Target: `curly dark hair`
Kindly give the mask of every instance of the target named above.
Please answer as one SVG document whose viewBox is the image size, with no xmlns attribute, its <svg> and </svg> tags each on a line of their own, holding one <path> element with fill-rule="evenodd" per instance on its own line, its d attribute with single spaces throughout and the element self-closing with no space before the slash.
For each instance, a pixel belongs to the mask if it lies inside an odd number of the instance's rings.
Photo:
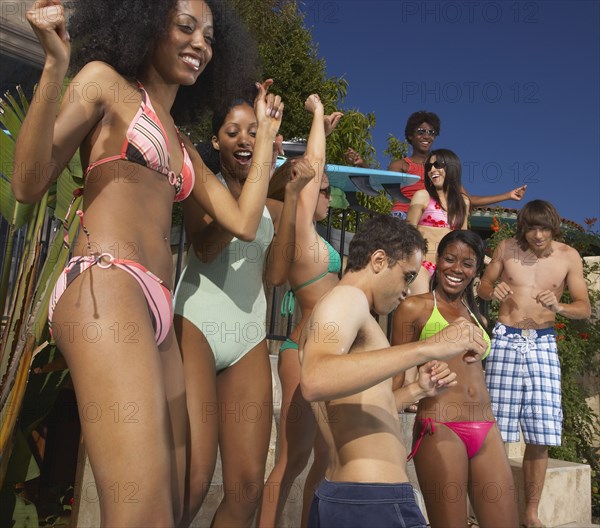
<svg viewBox="0 0 600 528">
<path fill-rule="evenodd" d="M 441 130 L 441 122 L 439 117 L 437 114 L 423 110 L 420 110 L 410 115 L 405 126 L 405 139 L 410 142 L 409 136 L 413 136 L 416 130 L 422 123 L 426 122 L 432 125 L 436 132 L 436 136 L 440 134 Z"/>
<path fill-rule="evenodd" d="M 522 250 L 526 250 L 528 246 L 525 236 L 529 230 L 536 226 L 540 226 L 551 230 L 553 240 L 561 241 L 563 238 L 561 228 L 561 222 L 560 217 L 555 207 L 550 203 L 546 201 L 537 199 L 529 202 L 524 205 L 517 215 L 517 220 L 515 238 L 519 246 Z"/>
<path fill-rule="evenodd" d="M 97 60 L 108 63 L 124 77 L 132 81 L 140 77 L 152 55 L 159 40 L 165 36 L 178 0 L 165 0 L 154 2 L 143 0 L 78 0 L 69 22 L 69 33 L 73 41 L 71 64 L 71 72 L 76 74 L 86 63 Z M 259 80 L 260 68 L 257 45 L 231 6 L 223 0 L 204 0 L 213 13 L 215 42 L 213 46 L 213 58 L 194 85 L 180 87 L 171 112 L 177 124 L 182 125 L 196 122 L 206 110 L 223 106 L 224 102 L 235 97 L 247 97 L 254 81 Z"/>
<path fill-rule="evenodd" d="M 347 264 L 345 272 L 358 271 L 366 267 L 372 254 L 379 249 L 384 250 L 389 260 L 390 267 L 394 265 L 398 260 L 405 259 L 418 250 L 425 254 L 427 250 L 427 243 L 416 228 L 404 220 L 386 215 L 375 215 L 359 227 L 350 244 Z"/>
<path fill-rule="evenodd" d="M 446 194 L 447 204 L 447 208 L 448 224 L 455 229 L 461 228 L 468 213 L 462 192 L 461 174 L 462 172 L 461 161 L 455 153 L 447 149 L 438 149 L 431 152 L 425 162 L 425 187 L 429 194 L 437 203 L 441 205 L 437 191 L 435 187 L 428 176 L 429 172 L 432 167 L 431 161 L 432 156 L 436 156 L 436 161 L 442 162 L 445 166 L 445 177 L 443 185 L 443 189 Z"/>
</svg>

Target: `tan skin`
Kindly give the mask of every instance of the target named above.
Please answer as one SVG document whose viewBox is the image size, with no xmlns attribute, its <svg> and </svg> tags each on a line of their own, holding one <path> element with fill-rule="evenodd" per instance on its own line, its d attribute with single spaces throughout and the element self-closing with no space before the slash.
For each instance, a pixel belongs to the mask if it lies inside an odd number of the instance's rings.
<svg viewBox="0 0 600 528">
<path fill-rule="evenodd" d="M 460 353 L 467 362 L 478 361 L 484 349 L 481 331 L 464 318 L 458 319 L 443 334 L 452 331 L 459 337 L 443 347 L 431 340 L 390 347 L 384 333 L 371 313 L 388 314 L 408 296 L 408 284 L 418 269 L 422 257 L 420 250 L 390 266 L 384 250 L 376 250 L 370 257 L 367 266 L 359 271 L 347 272 L 337 286 L 319 300 L 312 312 L 299 343 L 302 367 L 301 386 L 305 398 L 312 402 L 319 426 L 329 450 L 329 463 L 326 476 L 330 481 L 400 483 L 409 481 L 406 474 L 406 454 L 401 438 L 397 402 L 406 398 L 395 398 L 391 378 L 412 366 L 434 360 L 444 361 Z M 410 398 L 424 397 L 425 391 L 420 389 L 411 393 Z M 434 375 L 433 389 L 437 382 Z M 442 369 L 448 374 L 445 364 Z"/>
<path fill-rule="evenodd" d="M 157 347 L 145 297 L 137 282 L 121 269 L 91 267 L 72 282 L 56 306 L 52 326 L 57 343 L 68 364 L 76 392 L 86 447 L 96 479 L 103 526 L 174 526 L 182 516 L 183 506 L 187 424 L 183 365 L 173 330 Z M 140 92 L 106 63 L 92 62 L 83 67 L 73 80 L 61 105 L 44 97 L 33 100 L 16 144 L 12 188 L 19 202 L 38 201 L 79 147 L 83 166 L 119 151 L 128 126 L 140 106 Z M 84 201 L 85 223 L 92 237 L 93 251 L 138 261 L 172 288 L 172 259 L 168 237 L 174 190 L 163 175 L 137 164 L 119 160 L 98 166 L 87 175 Z M 180 145 L 170 111 L 180 84 L 193 84 L 212 57 L 213 15 L 203 1 L 179 1 L 166 36 L 159 42 L 146 70 L 140 76 L 166 132 L 170 146 Z M 266 194 L 267 182 L 259 178 L 239 202 L 234 201 L 199 158 L 189 141 L 184 140 L 197 176 L 192 197 L 242 236 L 249 236 L 259 222 L 261 211 L 254 203 Z M 34 3 L 27 16 L 47 55 L 38 88 L 45 94 L 47 86 L 63 83 L 70 56 L 70 43 L 66 34 L 63 7 L 58 1 L 41 0 Z M 267 91 L 268 83 L 264 84 L 257 99 L 257 111 L 260 116 L 260 145 L 258 158 L 268 163 L 284 105 Z M 171 167 L 178 173 L 184 162 L 181 148 L 171 148 Z M 92 100 L 81 89 L 92 82 L 99 87 L 99 97 Z M 82 235 L 74 249 L 74 255 L 88 255 Z M 97 330 L 92 339 L 82 329 L 89 325 Z M 128 97 L 114 98 L 115 89 Z M 190 66 L 189 56 L 198 62 Z"/>
<path fill-rule="evenodd" d="M 208 491 L 215 465 L 218 445 L 221 454 L 224 489 L 229 490 L 239 489 L 239 493 L 226 493 L 214 516 L 212 526 L 251 526 L 261 493 L 271 428 L 272 408 L 271 371 L 266 340 L 261 341 L 236 363 L 217 373 L 213 351 L 200 329 L 182 315 L 176 315 L 174 324 L 182 352 L 187 390 L 187 404 L 190 423 L 189 501 L 186 505 L 185 519 L 192 522 Z M 222 175 L 232 196 L 239 200 L 252 166 L 256 161 L 254 154 L 258 124 L 254 109 L 245 103 L 231 108 L 213 141 L 213 147 L 219 151 Z M 293 231 L 299 192 L 315 175 L 308 163 L 298 165 L 287 184 L 284 204 L 271 199 L 265 201 L 275 228 L 275 237 L 267 257 L 269 262 L 290 243 L 287 238 Z M 185 206 L 186 229 L 193 250 L 201 261 L 212 261 L 232 240 L 233 234 L 215 221 L 194 203 Z M 288 274 L 284 260 L 280 257 L 277 264 L 267 266 L 267 280 L 282 283 Z M 261 401 L 261 413 L 251 419 L 232 419 L 231 409 L 245 409 Z M 207 405 L 216 411 L 207 413 Z"/>
<path fill-rule="evenodd" d="M 502 241 L 495 250 L 492 260 L 487 267 L 478 290 L 479 297 L 488 300 L 494 299 L 500 302 L 499 322 L 513 327 L 533 329 L 553 327 L 557 313 L 571 319 L 582 319 L 590 316 L 591 308 L 580 255 L 573 248 L 554 240 L 550 229 L 544 226 L 532 226 L 525 233 L 525 247 L 520 246 L 514 238 Z M 548 460 L 548 446 L 526 444 L 523 462 L 524 479 L 526 491 L 525 526 L 539 526 L 538 506 L 544 483 Z M 566 287 L 571 295 L 571 303 L 559 302 Z"/>
<path fill-rule="evenodd" d="M 317 435 L 316 424 L 310 406 L 302 396 L 300 389 L 300 365 L 297 351 L 289 349 L 279 353 L 278 372 L 282 384 L 281 421 L 279 436 L 279 458 L 266 483 L 258 523 L 259 527 L 271 527 L 277 525 L 289 494 L 298 495 L 291 487 L 295 479 L 305 467 L 314 445 L 314 461 L 305 483 L 301 526 L 306 526 L 310 505 L 315 488 L 323 478 L 327 464 L 327 452 L 321 437 Z M 295 252 L 288 273 L 290 287 L 295 287 L 321 274 L 327 269 L 329 262 L 328 250 L 315 228 L 315 222 L 326 217 L 331 198 L 322 192 L 329 184 L 324 170 L 325 158 L 325 137 L 334 129 L 342 115 L 338 112 L 326 116 L 319 95 L 313 94 L 306 99 L 305 108 L 314 115 L 304 158 L 320 177 L 313 177 L 300 193 L 295 226 Z M 337 273 L 330 273 L 318 281 L 299 290 L 295 300 L 302 313 L 302 318 L 290 336 L 293 341 L 297 341 L 314 305 L 321 296 L 335 286 L 339 281 Z M 289 252 L 285 258 L 289 262 Z"/>
<path fill-rule="evenodd" d="M 407 221 L 413 225 L 417 226 L 419 231 L 428 242 L 428 251 L 423 259 L 431 262 L 435 262 L 438 243 L 446 234 L 450 232 L 449 228 L 426 226 L 418 224 L 431 198 L 427 190 L 420 190 L 415 193 L 412 199 L 407 215 Z M 443 187 L 444 180 L 446 176 L 446 172 L 444 168 L 437 169 L 433 165 L 426 177 L 431 179 L 437 192 L 441 207 L 447 211 L 447 197 Z M 416 295 L 427 292 L 429 288 L 430 273 L 423 267 L 422 267 L 416 280 L 411 289 L 411 294 Z M 469 200 L 464 194 L 463 197 L 467 210 L 469 210 Z M 468 218 L 465 219 L 461 228 L 466 230 L 467 226 Z M 431 156 L 431 164 L 437 160 L 436 156 Z"/>
<path fill-rule="evenodd" d="M 414 459 L 420 486 L 425 499 L 429 520 L 432 527 L 464 527 L 467 523 L 467 495 L 473 506 L 479 525 L 483 528 L 515 527 L 519 523 L 513 478 L 498 428 L 494 425 L 488 433 L 480 449 L 474 457 L 469 459 L 463 442 L 454 432 L 436 422 L 434 434 L 425 434 Z M 448 359 L 448 367 L 457 374 L 458 384 L 433 397 L 426 397 L 419 402 L 417 420 L 430 418 L 437 422 L 457 421 L 461 422 L 493 420 L 488 392 L 486 388 L 481 362 L 466 363 L 459 358 Z M 477 269 L 477 254 L 473 248 L 461 241 L 449 244 L 437 261 L 439 282 L 435 291 L 438 309 L 446 321 L 453 322 L 461 318 L 473 320 L 463 298 L 466 288 L 471 288 Z M 393 345 L 416 342 L 434 308 L 433 293 L 408 298 L 394 314 Z M 394 380 L 400 387 L 403 382 L 403 373 Z M 451 494 L 457 500 L 443 500 Z M 420 434 L 420 429 L 415 427 L 415 437 Z"/>
</svg>

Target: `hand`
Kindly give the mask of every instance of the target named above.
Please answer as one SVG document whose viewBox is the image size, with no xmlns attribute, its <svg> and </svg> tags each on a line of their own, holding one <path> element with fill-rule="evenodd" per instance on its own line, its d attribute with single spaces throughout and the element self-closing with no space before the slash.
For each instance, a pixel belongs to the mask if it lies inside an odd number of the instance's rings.
<svg viewBox="0 0 600 528">
<path fill-rule="evenodd" d="M 346 151 L 345 156 L 346 160 L 351 164 L 354 166 L 364 167 L 365 163 L 363 159 L 360 154 L 353 149 L 349 147 Z"/>
<path fill-rule="evenodd" d="M 316 176 L 316 173 L 308 159 L 304 158 L 295 158 L 290 160 L 291 168 L 289 172 L 289 179 L 286 185 L 286 189 L 296 193 L 300 192 L 307 184 L 310 180 Z"/>
<path fill-rule="evenodd" d="M 277 157 L 281 155 L 282 157 L 284 154 L 283 147 L 282 142 L 283 144 L 283 135 L 278 134 L 275 139 L 273 143 L 272 167 L 272 172 L 275 170 L 276 166 Z"/>
<path fill-rule="evenodd" d="M 459 354 L 463 354 L 463 360 L 468 363 L 479 361 L 487 348 L 487 343 L 483 337 L 483 330 L 463 317 L 459 317 L 438 333 L 426 340 L 431 343 L 435 343 L 436 347 L 433 356 L 440 360 L 449 359 Z"/>
<path fill-rule="evenodd" d="M 262 83 L 256 83 L 258 93 L 254 102 L 254 107 L 259 126 L 269 126 L 274 139 L 279 129 L 283 116 L 284 104 L 280 96 L 268 93 L 269 88 L 273 83 L 272 79 L 268 79 Z"/>
<path fill-rule="evenodd" d="M 70 58 L 70 39 L 66 27 L 64 12 L 64 7 L 59 0 L 37 0 L 27 12 L 27 19 L 36 35 L 46 54 L 46 61 L 52 60 L 61 65 L 64 69 L 66 73 Z"/>
<path fill-rule="evenodd" d="M 523 186 L 513 189 L 509 194 L 509 199 L 511 200 L 520 201 L 524 196 L 526 191 L 527 185 L 523 185 Z"/>
<path fill-rule="evenodd" d="M 544 290 L 538 294 L 534 299 L 545 308 L 553 312 L 554 313 L 558 313 L 560 309 L 560 305 L 559 301 L 556 296 L 552 291 L 548 290 Z"/>
<path fill-rule="evenodd" d="M 334 130 L 339 122 L 344 113 L 341 112 L 334 112 L 331 114 L 324 116 L 324 125 L 325 133 L 326 137 L 330 135 Z"/>
<path fill-rule="evenodd" d="M 318 110 L 324 110 L 323 105 L 318 94 L 312 94 L 307 97 L 304 105 L 305 109 L 309 112 L 314 114 Z"/>
<path fill-rule="evenodd" d="M 513 292 L 509 285 L 504 282 L 499 282 L 501 283 L 497 284 L 492 293 L 492 299 L 502 302 L 508 298 Z"/>
<path fill-rule="evenodd" d="M 457 385 L 456 377 L 456 373 L 450 370 L 447 363 L 434 360 L 421 365 L 419 369 L 418 383 L 420 387 L 425 393 L 425 397 L 432 397 L 439 394 L 448 388 Z"/>
</svg>

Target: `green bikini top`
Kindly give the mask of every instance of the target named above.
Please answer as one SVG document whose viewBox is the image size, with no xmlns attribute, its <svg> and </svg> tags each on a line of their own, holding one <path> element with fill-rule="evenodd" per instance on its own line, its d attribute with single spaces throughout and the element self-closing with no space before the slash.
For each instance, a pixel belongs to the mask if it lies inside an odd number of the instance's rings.
<svg viewBox="0 0 600 528">
<path fill-rule="evenodd" d="M 330 273 L 339 273 L 342 264 L 340 254 L 330 245 L 328 241 L 321 237 L 327 248 L 329 256 L 329 262 L 327 270 L 316 277 L 288 290 L 285 294 L 281 306 L 281 313 L 282 317 L 294 314 L 295 309 L 295 293 L 301 289 L 321 279 Z"/>
<path fill-rule="evenodd" d="M 449 325 L 437 307 L 437 302 L 435 292 L 433 290 L 434 307 L 430 316 L 423 328 L 419 337 L 419 340 L 423 340 L 436 334 Z M 471 317 L 483 331 L 484 340 L 488 343 L 487 349 L 481 359 L 485 359 L 490 351 L 491 345 L 491 341 L 489 336 L 467 305 L 465 305 Z"/>
</svg>

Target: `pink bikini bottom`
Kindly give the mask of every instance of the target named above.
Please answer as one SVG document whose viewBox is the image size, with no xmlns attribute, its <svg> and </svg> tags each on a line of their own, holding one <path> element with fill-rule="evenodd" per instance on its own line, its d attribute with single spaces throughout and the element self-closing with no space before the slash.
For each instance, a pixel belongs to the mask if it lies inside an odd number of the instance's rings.
<svg viewBox="0 0 600 528">
<path fill-rule="evenodd" d="M 426 433 L 433 435 L 435 431 L 435 423 L 443 425 L 450 429 L 461 439 L 465 446 L 467 453 L 469 459 L 473 458 L 479 451 L 490 429 L 495 423 L 495 421 L 486 421 L 446 422 L 436 421 L 429 418 L 417 418 L 415 422 L 415 432 L 419 423 L 421 430 L 419 436 L 414 443 L 413 449 L 406 459 L 409 460 L 416 454 L 423 438 Z"/>
</svg>

